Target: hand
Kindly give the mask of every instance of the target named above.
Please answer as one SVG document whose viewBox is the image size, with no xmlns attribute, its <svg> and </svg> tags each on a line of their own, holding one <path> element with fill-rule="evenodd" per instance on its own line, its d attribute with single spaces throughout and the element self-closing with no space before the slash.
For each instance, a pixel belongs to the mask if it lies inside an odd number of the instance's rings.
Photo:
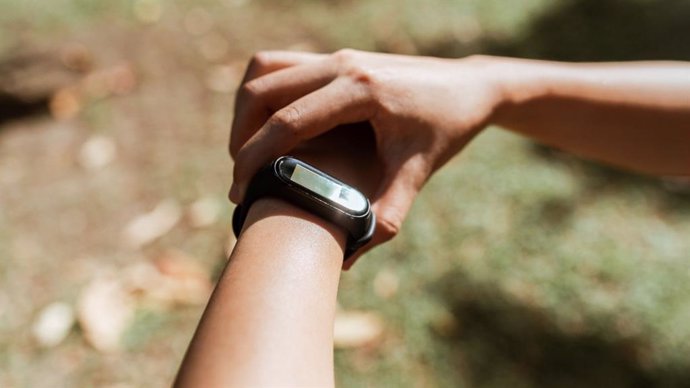
<svg viewBox="0 0 690 388">
<path fill-rule="evenodd" d="M 502 98 L 500 89 L 485 65 L 487 58 L 475 57 L 455 60 L 382 54 L 343 50 L 330 55 L 289 52 L 264 52 L 256 54 L 249 66 L 237 97 L 229 151 L 235 160 L 234 181 L 230 195 L 232 202 L 240 203 L 250 179 L 259 168 L 274 158 L 290 152 L 298 145 L 342 124 L 369 121 L 374 130 L 377 156 L 382 167 L 382 178 L 370 198 L 377 217 L 377 232 L 369 247 L 385 241 L 397 234 L 414 198 L 433 172 L 464 147 L 491 119 Z"/>
</svg>

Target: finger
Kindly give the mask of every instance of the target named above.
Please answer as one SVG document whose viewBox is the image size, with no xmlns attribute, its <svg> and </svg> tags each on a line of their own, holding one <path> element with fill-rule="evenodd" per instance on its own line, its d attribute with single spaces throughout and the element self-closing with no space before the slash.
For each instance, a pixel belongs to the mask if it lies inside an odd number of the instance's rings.
<svg viewBox="0 0 690 388">
<path fill-rule="evenodd" d="M 255 54 L 250 60 L 242 80 L 241 85 L 245 85 L 246 83 L 270 73 L 291 67 L 315 62 L 324 59 L 327 55 L 306 52 L 284 51 L 263 51 Z M 238 92 L 235 100 L 233 122 L 231 133 L 231 139 L 236 127 L 235 121 L 239 118 L 245 115 L 243 106 L 245 102 L 242 95 Z M 231 156 L 236 156 L 232 153 L 233 143 L 231 140 L 230 145 Z"/>
<path fill-rule="evenodd" d="M 349 270 L 359 258 L 373 248 L 391 239 L 397 235 L 416 196 L 424 183 L 426 174 L 425 164 L 419 159 L 411 159 L 398 168 L 397 164 L 389 165 L 387 173 L 372 206 L 372 210 L 376 215 L 376 230 L 372 240 L 343 262 L 343 270 Z"/>
<path fill-rule="evenodd" d="M 399 167 L 392 165 L 387 168 L 386 175 L 372 206 L 377 218 L 377 229 L 370 245 L 375 246 L 391 239 L 399 232 L 412 204 L 428 175 L 428 168 L 420 156 L 408 159 Z"/>
<path fill-rule="evenodd" d="M 291 51 L 264 51 L 254 54 L 249 63 L 242 81 L 244 83 L 272 72 L 289 67 L 314 62 L 326 58 L 325 54 Z"/>
<path fill-rule="evenodd" d="M 370 244 L 367 244 L 349 257 L 345 260 L 343 261 L 342 268 L 343 270 L 348 271 L 363 254 L 367 252 L 370 248 L 365 248 Z"/>
<path fill-rule="evenodd" d="M 244 84 L 238 92 L 238 100 L 243 101 L 238 107 L 234 119 L 231 133 L 230 148 L 231 157 L 235 158 L 242 145 L 263 125 L 273 112 L 277 111 L 297 99 L 326 85 L 334 79 L 337 74 L 333 66 L 329 66 L 325 61 L 318 61 L 309 64 L 290 67 L 273 72 L 255 79 Z"/>
<path fill-rule="evenodd" d="M 310 139 L 339 125 L 369 120 L 374 113 L 370 99 L 365 89 L 346 78 L 336 80 L 324 87 L 299 99 L 275 113 L 266 123 L 238 152 L 234 169 L 234 181 L 230 196 L 233 202 L 239 203 L 243 197 L 248 181 L 260 167 L 272 159 L 290 151 L 303 140 Z"/>
</svg>

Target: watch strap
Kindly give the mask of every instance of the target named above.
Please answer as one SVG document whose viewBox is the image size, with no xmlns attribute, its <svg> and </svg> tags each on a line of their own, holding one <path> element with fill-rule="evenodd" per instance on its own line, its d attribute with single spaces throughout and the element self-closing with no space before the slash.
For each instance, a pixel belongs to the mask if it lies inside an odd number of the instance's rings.
<svg viewBox="0 0 690 388">
<path fill-rule="evenodd" d="M 336 225 L 344 229 L 347 233 L 347 239 L 344 259 L 348 258 L 358 249 L 370 241 L 374 233 L 376 221 L 375 215 L 369 206 L 365 214 L 358 216 L 349 214 L 329 204 L 321 198 L 311 195 L 306 195 L 304 190 L 280 178 L 276 169 L 280 158 L 263 167 L 252 179 L 247 189 L 244 200 L 241 204 L 237 205 L 234 211 L 232 222 L 234 234 L 238 237 L 244 224 L 250 207 L 257 200 L 264 197 L 271 197 L 284 200 Z"/>
</svg>

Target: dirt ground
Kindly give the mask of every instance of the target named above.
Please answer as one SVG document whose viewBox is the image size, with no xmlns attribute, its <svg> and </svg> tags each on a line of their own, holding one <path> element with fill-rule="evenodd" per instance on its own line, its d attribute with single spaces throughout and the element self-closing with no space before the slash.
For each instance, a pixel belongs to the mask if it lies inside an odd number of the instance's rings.
<svg viewBox="0 0 690 388">
<path fill-rule="evenodd" d="M 49 94 L 47 101 L 25 115 L 0 117 L 0 387 L 162 387 L 170 384 L 202 311 L 205 299 L 234 241 L 229 226 L 232 207 L 226 198 L 233 167 L 226 151 L 234 93 L 248 59 L 257 49 L 285 49 L 327 52 L 345 46 L 413 54 L 459 55 L 492 50 L 526 55 L 582 58 L 611 50 L 601 41 L 591 50 L 561 51 L 547 39 L 536 41 L 533 34 L 558 20 L 557 7 L 535 0 L 516 5 L 508 1 L 332 1 L 178 1 L 138 0 L 118 2 L 71 0 L 27 2 L 0 0 L 0 58 L 27 51 L 55 58 L 72 76 Z M 688 386 L 690 339 L 690 266 L 690 198 L 683 184 L 617 172 L 547 150 L 495 128 L 488 131 L 428 185 L 398 240 L 372 253 L 343 278 L 339 302 L 343 310 L 370 317 L 381 327 L 371 338 L 338 347 L 335 353 L 339 386 L 525 386 Z M 623 60 L 632 51 L 646 58 L 668 53 L 679 60 L 690 57 L 685 43 L 673 40 L 666 51 L 641 48 L 618 52 Z M 642 2 L 633 2 L 627 14 L 661 37 L 666 30 L 642 17 Z M 592 1 L 570 1 L 567 15 L 589 15 Z M 365 318 L 362 337 L 373 329 Z M 669 15 L 667 26 L 676 26 L 676 16 Z M 620 2 L 605 2 L 613 13 Z"/>
</svg>

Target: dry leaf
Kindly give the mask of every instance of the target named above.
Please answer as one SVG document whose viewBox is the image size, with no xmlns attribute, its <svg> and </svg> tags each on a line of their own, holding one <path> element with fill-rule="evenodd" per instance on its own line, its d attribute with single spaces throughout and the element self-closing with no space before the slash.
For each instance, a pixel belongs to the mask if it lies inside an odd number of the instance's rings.
<svg viewBox="0 0 690 388">
<path fill-rule="evenodd" d="M 110 92 L 115 95 L 123 95 L 131 93 L 136 86 L 137 80 L 135 72 L 131 64 L 127 63 L 123 63 L 109 68 L 105 73 L 108 83 Z"/>
<path fill-rule="evenodd" d="M 383 338 L 384 332 L 384 324 L 382 318 L 377 314 L 372 312 L 354 311 L 338 311 L 335 318 L 334 333 L 334 344 L 336 348 L 354 348 L 366 346 L 374 344 L 378 342 Z"/>
<path fill-rule="evenodd" d="M 141 301 L 152 303 L 157 307 L 169 308 L 178 305 L 201 305 L 207 302 L 213 287 L 208 271 L 195 259 L 180 252 L 171 251 L 164 254 L 153 262 L 140 262 L 127 267 L 123 272 L 122 278 L 132 294 L 139 296 Z"/>
<path fill-rule="evenodd" d="M 74 43 L 64 46 L 60 53 L 62 63 L 68 68 L 75 71 L 84 73 L 89 71 L 93 66 L 93 56 L 87 47 L 82 44 Z"/>
<path fill-rule="evenodd" d="M 209 297 L 213 288 L 208 270 L 199 263 L 199 261 L 183 253 L 175 251 L 170 251 L 155 260 L 155 266 L 162 275 L 163 283 L 160 288 L 167 291 L 167 298 L 175 303 L 182 304 L 205 304 Z"/>
<path fill-rule="evenodd" d="M 187 214 L 191 226 L 198 228 L 208 226 L 216 222 L 220 214 L 221 207 L 216 199 L 209 197 L 205 197 L 199 199 L 189 206 Z"/>
<path fill-rule="evenodd" d="M 38 344 L 43 347 L 52 347 L 58 345 L 66 338 L 75 322 L 74 312 L 72 308 L 69 304 L 62 302 L 55 302 L 42 309 L 37 319 L 32 326 L 32 334 Z"/>
<path fill-rule="evenodd" d="M 162 276 L 155 266 L 150 262 L 141 260 L 129 265 L 122 270 L 120 277 L 126 289 L 132 294 L 136 296 L 142 296 L 147 297 L 149 293 L 155 291 L 160 283 L 160 277 Z"/>
<path fill-rule="evenodd" d="M 75 88 L 63 88 L 54 93 L 49 102 L 49 107 L 51 114 L 55 119 L 62 120 L 67 120 L 75 117 L 80 111 L 82 107 L 81 97 Z"/>
<path fill-rule="evenodd" d="M 132 65 L 128 63 L 123 63 L 111 67 L 92 72 L 83 80 L 81 87 L 85 95 L 92 99 L 100 99 L 115 95 L 125 95 L 131 93 L 135 88 L 137 84 L 137 79 L 136 74 Z"/>
<path fill-rule="evenodd" d="M 397 293 L 399 286 L 399 280 L 397 275 L 392 269 L 386 268 L 378 272 L 373 282 L 374 288 L 376 295 L 384 299 L 388 299 L 392 297 Z"/>
<path fill-rule="evenodd" d="M 116 146 L 112 139 L 104 136 L 97 135 L 90 138 L 81 147 L 79 155 L 79 162 L 81 166 L 88 170 L 96 170 L 105 166 L 112 162 L 114 160 L 116 153 Z"/>
<path fill-rule="evenodd" d="M 132 298 L 121 282 L 112 276 L 100 276 L 93 279 L 81 292 L 78 307 L 78 320 L 87 340 L 93 347 L 102 352 L 118 351 L 121 337 L 133 318 L 135 306 Z"/>
<path fill-rule="evenodd" d="M 180 206 L 174 200 L 168 199 L 159 203 L 153 211 L 139 216 L 129 222 L 124 231 L 124 237 L 127 243 L 133 247 L 138 248 L 151 242 L 169 232 L 177 223 L 181 216 Z"/>
</svg>

